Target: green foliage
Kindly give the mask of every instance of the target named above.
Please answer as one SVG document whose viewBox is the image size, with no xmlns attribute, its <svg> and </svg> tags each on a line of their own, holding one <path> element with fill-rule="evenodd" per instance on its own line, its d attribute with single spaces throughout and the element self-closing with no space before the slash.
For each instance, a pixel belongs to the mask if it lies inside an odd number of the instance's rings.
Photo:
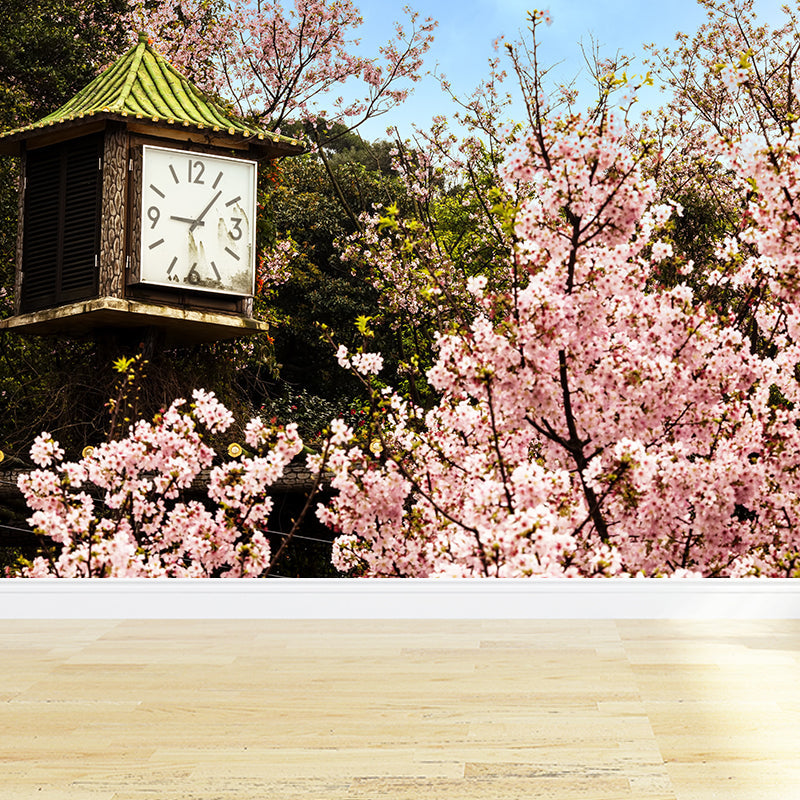
<svg viewBox="0 0 800 800">
<path fill-rule="evenodd" d="M 155 350 L 147 360 L 119 354 L 131 351 L 132 344 L 121 337 L 106 336 L 101 342 L 83 342 L 52 337 L 20 337 L 15 333 L 0 333 L 0 449 L 23 462 L 27 461 L 30 443 L 44 429 L 59 440 L 69 457 L 76 457 L 86 445 L 94 445 L 111 435 L 124 434 L 130 422 L 141 417 L 150 418 L 177 397 L 190 397 L 193 387 L 211 388 L 239 419 L 246 419 L 254 411 L 250 398 L 262 384 L 258 361 L 248 362 L 248 341 L 197 346 L 178 350 Z M 114 398 L 115 408 L 109 408 L 109 398 Z M 114 418 L 109 431 L 109 410 Z"/>
<path fill-rule="evenodd" d="M 369 328 L 369 324 L 373 317 L 362 315 L 356 319 L 356 329 L 361 335 L 367 338 L 374 336 L 374 332 Z"/>
<path fill-rule="evenodd" d="M 0 339 L 0 449 L 22 460 L 27 460 L 28 449 L 35 436 L 48 427 L 77 449 L 94 440 L 98 414 L 108 396 L 103 390 L 104 376 L 97 366 L 90 346 L 73 342 L 66 342 L 54 339 L 24 338 L 15 333 L 2 332 Z"/>
<path fill-rule="evenodd" d="M 268 186 L 263 196 L 265 215 L 276 238 L 284 238 L 290 235 L 299 250 L 292 263 L 292 275 L 288 282 L 262 294 L 256 301 L 261 314 L 272 321 L 276 367 L 280 377 L 256 405 L 267 405 L 274 399 L 304 396 L 309 404 L 309 414 L 314 418 L 313 406 L 326 411 L 346 408 L 357 389 L 352 379 L 333 359 L 330 344 L 321 338 L 322 326 L 329 328 L 336 342 L 351 346 L 361 338 L 356 320 L 368 318 L 390 360 L 397 349 L 385 320 L 377 316 L 378 295 L 363 275 L 354 274 L 350 265 L 341 260 L 337 244 L 356 232 L 356 225 L 345 211 L 322 161 L 311 154 L 281 162 L 280 181 Z M 401 200 L 403 192 L 398 179 L 368 169 L 360 163 L 343 160 L 331 168 L 339 190 L 355 214 L 372 213 L 376 205 Z"/>
<path fill-rule="evenodd" d="M 377 140 L 370 143 L 366 141 L 357 133 L 351 130 L 341 123 L 328 123 L 323 120 L 315 122 L 309 121 L 302 123 L 291 123 L 282 127 L 281 133 L 298 138 L 306 138 L 312 142 L 319 143 L 325 150 L 330 165 L 337 166 L 344 164 L 360 164 L 368 171 L 387 176 L 396 174 L 392 164 L 391 152 L 394 146 L 391 142 L 384 140 Z"/>
<path fill-rule="evenodd" d="M 110 440 L 126 435 L 129 428 L 139 417 L 139 409 L 142 385 L 146 376 L 145 370 L 149 362 L 144 358 L 141 352 L 131 357 L 121 356 L 112 362 L 112 369 L 119 374 L 115 396 L 111 397 L 106 405 L 110 414 L 110 422 L 107 437 Z"/>
<path fill-rule="evenodd" d="M 55 110 L 94 77 L 98 68 L 115 56 L 123 48 L 127 32 L 121 24 L 121 17 L 127 10 L 127 0 L 75 0 L 3 0 L 4 31 L 0 41 L 0 126 L 10 128 L 35 120 Z"/>
<path fill-rule="evenodd" d="M 341 403 L 337 403 L 320 396 L 309 394 L 304 388 L 296 389 L 284 381 L 266 398 L 264 403 L 257 409 L 259 415 L 266 420 L 274 420 L 277 425 L 285 425 L 292 422 L 297 423 L 300 436 L 307 445 L 313 447 L 323 441 L 331 420 L 342 413 Z"/>
<path fill-rule="evenodd" d="M 718 246 L 728 236 L 736 236 L 741 224 L 741 211 L 753 189 L 747 182 L 744 189 L 727 169 L 699 154 L 692 158 L 675 159 L 673 163 L 661 164 L 655 174 L 662 200 L 679 205 L 683 211 L 674 213 L 665 225 L 661 238 L 672 246 L 673 255 L 654 266 L 649 284 L 672 288 L 683 282 L 692 289 L 696 301 L 737 326 L 750 340 L 754 350 L 768 353 L 770 340 L 759 329 L 755 314 L 766 290 L 766 286 L 757 284 L 746 291 L 734 288 L 730 282 L 718 280 L 720 276 L 735 268 L 747 254 L 743 251 L 729 259 L 720 258 L 717 253 Z"/>
</svg>

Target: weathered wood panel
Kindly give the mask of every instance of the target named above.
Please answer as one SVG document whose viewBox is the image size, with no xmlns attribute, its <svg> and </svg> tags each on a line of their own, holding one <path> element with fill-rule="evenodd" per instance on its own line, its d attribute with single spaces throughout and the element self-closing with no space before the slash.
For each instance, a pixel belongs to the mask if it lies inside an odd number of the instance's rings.
<svg viewBox="0 0 800 800">
<path fill-rule="evenodd" d="M 15 261 L 14 306 L 14 314 L 20 314 L 22 281 L 22 260 L 24 233 L 25 174 L 26 162 L 26 153 L 23 148 L 19 161 L 18 194 L 18 219 Z"/>
<path fill-rule="evenodd" d="M 564 800 L 681 800 L 717 797 L 781 800 L 797 796 L 798 707 L 797 656 L 800 640 L 796 621 L 534 620 L 222 620 L 10 620 L 0 623 L 3 657 L 0 672 L 4 693 L 4 792 L 13 797 L 223 797 L 250 800 L 291 797 L 300 800 L 355 800 L 359 798 L 482 800 L 537 797 Z"/>
<path fill-rule="evenodd" d="M 128 285 L 139 283 L 141 263 L 140 256 L 142 184 L 143 157 L 141 144 L 132 138 L 129 153 L 129 178 L 128 199 L 129 215 L 128 220 L 129 262 L 126 283 Z M 129 291 L 126 296 L 131 296 Z"/>
</svg>

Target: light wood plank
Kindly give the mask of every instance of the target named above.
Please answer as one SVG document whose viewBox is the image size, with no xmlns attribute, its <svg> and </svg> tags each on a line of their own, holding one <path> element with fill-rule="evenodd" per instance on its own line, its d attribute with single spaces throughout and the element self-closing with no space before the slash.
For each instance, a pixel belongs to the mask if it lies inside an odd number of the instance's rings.
<svg viewBox="0 0 800 800">
<path fill-rule="evenodd" d="M 681 621 L 377 621 L 9 621 L 0 622 L 0 800 L 32 797 L 98 800 L 208 800 L 348 800 L 374 798 L 393 800 L 501 800 L 506 798 L 606 800 L 786 800 L 800 783 L 800 624 L 795 620 Z"/>
</svg>

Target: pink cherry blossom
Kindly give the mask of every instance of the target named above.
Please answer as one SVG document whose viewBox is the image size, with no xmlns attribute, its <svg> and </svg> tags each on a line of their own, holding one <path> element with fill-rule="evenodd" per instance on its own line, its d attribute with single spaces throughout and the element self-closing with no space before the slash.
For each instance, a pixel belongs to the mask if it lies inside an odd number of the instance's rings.
<svg viewBox="0 0 800 800">
<path fill-rule="evenodd" d="M 205 441 L 207 434 L 223 434 L 234 421 L 231 412 L 210 392 L 195 390 L 192 405 L 179 398 L 152 422 L 141 420 L 132 425 L 126 437 L 100 444 L 78 462 L 60 463 L 64 453 L 48 433 L 39 436 L 31 451 L 42 468 L 20 476 L 19 487 L 33 513 L 28 521 L 47 543 L 43 554 L 21 573 L 30 577 L 238 577 L 263 575 L 272 562 L 267 532 L 272 501 L 268 491 L 303 447 L 295 425 L 272 429 L 256 417 L 246 425 L 246 440 L 255 453 L 214 466 L 216 453 Z M 183 499 L 184 493 L 205 475 L 207 502 Z"/>
<path fill-rule="evenodd" d="M 742 232 L 719 243 L 715 255 L 723 265 L 710 279 L 744 292 L 759 284 L 768 286 L 754 317 L 771 348 L 758 348 L 727 318 L 696 302 L 689 286 L 659 287 L 649 281 L 657 262 L 676 257 L 670 243 L 660 238 L 671 215 L 683 213 L 678 203 L 656 203 L 656 188 L 625 130 L 611 115 L 592 119 L 546 120 L 511 143 L 497 173 L 513 209 L 513 241 L 486 273 L 467 278 L 460 291 L 434 249 L 399 219 L 366 218 L 367 234 L 349 253 L 380 264 L 389 301 L 408 311 L 425 306 L 460 322 L 438 335 L 436 359 L 427 376 L 439 399 L 428 411 L 377 385 L 345 350 L 338 359 L 372 386 L 381 446 L 374 452 L 343 430 L 328 465 L 337 494 L 318 516 L 338 532 L 333 563 L 356 574 L 428 576 L 795 575 L 800 567 L 800 432 L 793 412 L 800 404 L 796 366 L 800 361 L 800 137 L 769 146 L 708 141 L 751 191 Z M 412 263 L 381 230 L 407 234 L 420 258 Z M 688 274 L 695 266 L 687 262 L 677 270 Z"/>
<path fill-rule="evenodd" d="M 433 39 L 434 22 L 404 7 L 405 24 L 396 23 L 393 37 L 370 56 L 361 55 L 357 30 L 364 22 L 353 0 L 261 0 L 226 0 L 211 7 L 205 0 L 160 0 L 156 3 L 134 0 L 128 18 L 130 31 L 147 31 L 160 51 L 203 90 L 221 95 L 233 104 L 240 116 L 255 120 L 277 131 L 284 121 L 300 119 L 338 121 L 355 128 L 366 119 L 382 114 L 404 99 L 421 75 L 423 58 Z M 346 99 L 341 96 L 344 84 L 360 87 Z"/>
</svg>

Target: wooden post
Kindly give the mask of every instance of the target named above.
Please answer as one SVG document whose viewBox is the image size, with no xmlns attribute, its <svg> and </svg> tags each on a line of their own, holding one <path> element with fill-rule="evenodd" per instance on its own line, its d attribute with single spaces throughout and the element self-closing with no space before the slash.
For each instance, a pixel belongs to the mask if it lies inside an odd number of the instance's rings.
<svg viewBox="0 0 800 800">
<path fill-rule="evenodd" d="M 128 160 L 128 134 L 124 125 L 110 124 L 106 132 L 104 143 L 101 221 L 98 284 L 98 293 L 100 297 L 124 297 L 126 242 L 126 211 Z"/>
</svg>

